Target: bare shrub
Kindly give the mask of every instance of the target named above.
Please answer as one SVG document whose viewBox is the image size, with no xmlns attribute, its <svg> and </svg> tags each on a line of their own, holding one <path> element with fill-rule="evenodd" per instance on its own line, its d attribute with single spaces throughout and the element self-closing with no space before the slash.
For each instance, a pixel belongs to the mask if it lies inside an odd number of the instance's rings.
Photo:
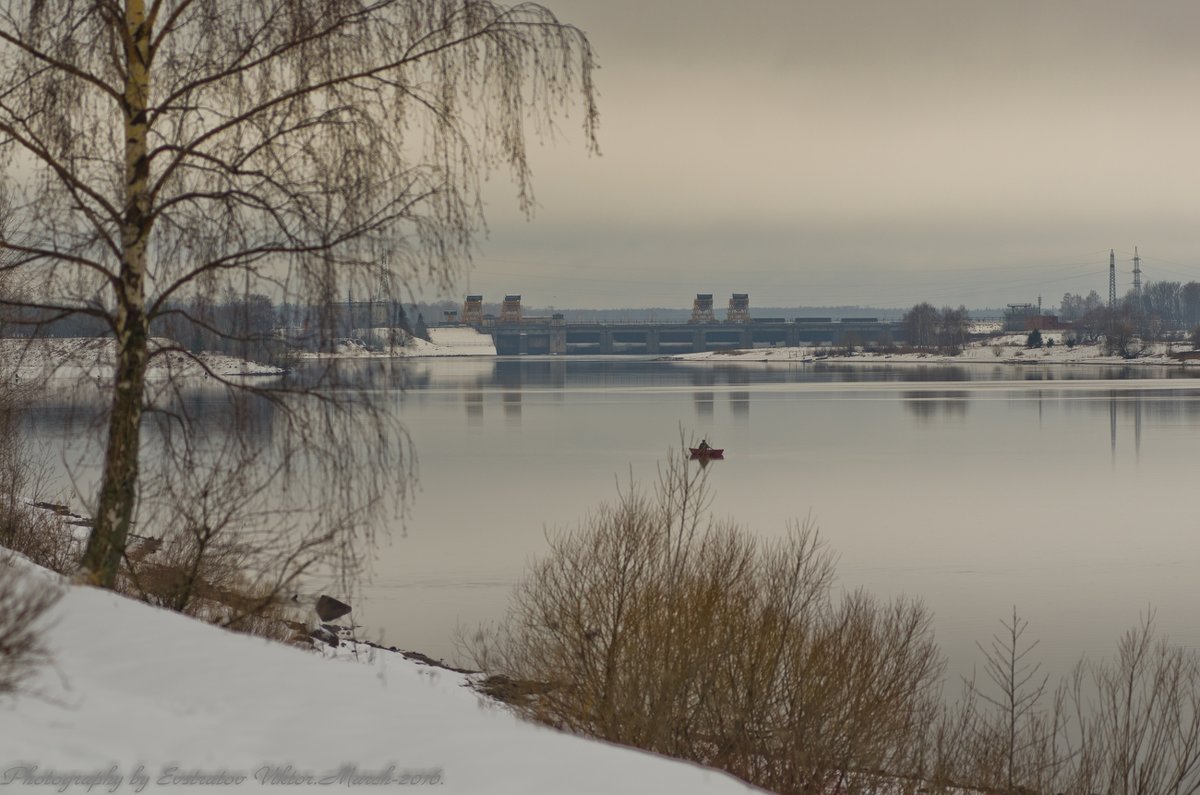
<svg viewBox="0 0 1200 795">
<path fill-rule="evenodd" d="M 942 788 L 991 792 L 1148 795 L 1200 792 L 1200 656 L 1196 651 L 1172 646 L 1165 637 L 1156 637 L 1152 614 L 1123 636 L 1112 659 L 1097 661 L 1080 660 L 1070 677 L 1052 692 L 1026 657 L 1034 645 L 1021 643 L 1026 624 L 1015 615 L 984 653 L 994 696 L 967 682 L 963 699 L 955 708 L 946 710 L 930 737 L 929 764 L 921 776 Z"/>
<path fill-rule="evenodd" d="M 1114 659 L 1083 667 L 1075 680 L 1072 696 L 1076 704 L 1095 707 L 1083 724 L 1077 761 L 1070 784 L 1073 792 L 1152 793 L 1194 793 L 1200 790 L 1200 654 L 1171 645 L 1166 637 L 1155 637 L 1153 615 L 1148 615 L 1139 626 L 1129 631 L 1120 639 Z"/>
<path fill-rule="evenodd" d="M 295 617 L 288 601 L 303 576 L 321 567 L 325 572 L 357 569 L 347 562 L 355 550 L 341 548 L 348 543 L 345 520 L 338 521 L 338 507 L 326 503 L 324 512 L 298 516 L 309 503 L 286 506 L 266 499 L 282 466 L 269 460 L 270 451 L 245 449 L 238 438 L 219 438 L 214 434 L 203 448 L 187 440 L 161 439 L 161 476 L 148 480 L 142 495 L 140 522 L 162 533 L 160 537 L 127 548 L 119 578 L 120 589 L 147 602 L 235 630 L 285 639 L 291 635 L 286 623 Z"/>
<path fill-rule="evenodd" d="M 20 572 L 7 561 L 0 557 L 0 694 L 16 693 L 29 677 L 50 658 L 42 638 L 46 614 L 62 595 L 61 591 L 39 581 L 34 577 Z"/>
<path fill-rule="evenodd" d="M 882 603 L 862 593 L 833 598 L 834 563 L 811 521 L 792 526 L 784 539 L 766 543 L 732 523 L 713 520 L 703 474 L 672 455 L 650 495 L 631 483 L 612 504 L 602 506 L 577 530 L 551 538 L 549 556 L 534 565 L 515 593 L 508 621 L 492 631 L 481 631 L 467 644 L 478 666 L 501 682 L 526 714 L 551 725 L 715 766 L 778 792 L 869 790 L 883 771 L 910 770 L 934 714 L 942 663 L 929 631 L 929 613 L 917 602 Z"/>
<path fill-rule="evenodd" d="M 0 546 L 22 555 L 38 565 L 59 573 L 68 573 L 76 567 L 83 550 L 83 541 L 74 535 L 72 528 L 64 523 L 61 517 L 51 511 L 32 508 L 15 494 L 5 492 L 0 499 Z"/>
<path fill-rule="evenodd" d="M 290 626 L 300 617 L 277 587 L 273 587 L 253 570 L 246 567 L 243 545 L 228 539 L 214 539 L 207 528 L 191 526 L 173 530 L 153 553 L 140 558 L 136 548 L 129 554 L 119 582 L 120 590 L 149 603 L 179 612 L 232 630 L 283 641 L 290 640 L 294 634 Z"/>
<path fill-rule="evenodd" d="M 1011 619 L 1001 621 L 1003 631 L 994 635 L 988 645 L 976 644 L 984 657 L 984 684 L 974 679 L 964 681 L 963 697 L 957 708 L 943 711 L 942 725 L 934 734 L 937 761 L 928 777 L 947 786 L 968 782 L 971 788 L 1002 792 L 1053 792 L 1071 753 L 1063 742 L 1068 724 L 1064 686 L 1052 691 L 1048 675 L 1042 674 L 1040 663 L 1031 658 L 1038 642 L 1026 642 L 1024 637 L 1029 624 L 1014 610 Z"/>
<path fill-rule="evenodd" d="M 5 380 L 0 387 L 0 546 L 19 553 L 41 566 L 61 573 L 75 569 L 83 547 L 61 517 L 50 510 L 36 509 L 30 503 L 40 497 L 46 474 L 45 462 L 36 455 L 21 433 L 21 420 L 30 397 L 29 390 L 16 387 L 9 379 L 13 374 L 0 366 L 0 378 Z"/>
</svg>

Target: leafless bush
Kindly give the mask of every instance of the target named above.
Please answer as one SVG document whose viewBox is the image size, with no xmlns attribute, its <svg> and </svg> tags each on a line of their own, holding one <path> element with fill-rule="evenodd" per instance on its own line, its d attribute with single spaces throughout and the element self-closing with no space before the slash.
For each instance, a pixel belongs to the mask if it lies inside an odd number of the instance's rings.
<svg viewBox="0 0 1200 795">
<path fill-rule="evenodd" d="M 1156 638 L 1150 617 L 1122 639 L 1112 660 L 1079 663 L 1071 677 L 1055 688 L 1041 671 L 1017 611 L 985 647 L 982 681 L 966 681 L 958 704 L 941 704 L 942 661 L 930 635 L 930 616 L 919 603 L 901 600 L 885 603 L 858 591 L 835 599 L 833 562 L 810 521 L 798 525 L 781 541 L 763 542 L 732 523 L 712 520 L 703 474 L 673 457 L 650 493 L 631 484 L 572 531 L 551 537 L 549 556 L 534 565 L 516 590 L 508 619 L 498 627 L 480 631 L 464 645 L 487 675 L 484 687 L 532 718 L 561 728 L 715 766 L 776 792 L 976 791 L 980 792 L 1151 795 L 1200 792 L 1200 655 Z"/>
<path fill-rule="evenodd" d="M 288 473 L 287 467 L 298 464 L 268 448 L 253 449 L 235 435 L 213 434 L 200 445 L 189 437 L 160 436 L 159 465 L 155 476 L 145 481 L 138 523 L 161 534 L 148 543 L 131 543 L 122 561 L 121 589 L 145 601 L 232 629 L 287 639 L 287 622 L 294 618 L 289 599 L 304 576 L 319 570 L 323 574 L 357 570 L 353 537 L 354 510 L 338 505 L 336 494 L 314 510 L 311 504 L 323 494 L 315 487 L 307 497 L 288 504 L 284 480 L 305 480 L 301 472 Z M 247 418 L 234 411 L 228 423 L 247 422 Z"/>
<path fill-rule="evenodd" d="M 55 513 L 29 507 L 24 501 L 9 494 L 0 497 L 4 503 L 0 508 L 0 546 L 22 555 L 38 565 L 59 573 L 69 573 L 76 568 L 83 549 L 83 543 Z"/>
<path fill-rule="evenodd" d="M 0 366 L 0 379 L 4 379 L 0 392 L 0 546 L 19 553 L 41 566 L 60 572 L 72 571 L 77 564 L 82 547 L 59 516 L 51 511 L 32 508 L 30 502 L 40 497 L 45 477 L 45 464 L 32 450 L 21 434 L 20 421 L 28 399 L 27 393 L 6 379 L 11 375 Z"/>
<path fill-rule="evenodd" d="M 242 545 L 229 539 L 214 539 L 205 529 L 192 526 L 172 531 L 163 542 L 154 541 L 152 553 L 139 555 L 140 546 L 135 546 L 129 554 L 119 582 L 121 590 L 141 600 L 237 631 L 279 640 L 289 640 L 293 633 L 288 624 L 298 617 L 281 593 L 246 566 L 247 561 L 239 555 L 246 552 Z"/>
<path fill-rule="evenodd" d="M 1069 722 L 1065 687 L 1050 689 L 1048 676 L 1041 673 L 1041 665 L 1032 658 L 1038 642 L 1027 643 L 1024 638 L 1029 623 L 1018 615 L 1014 607 L 1012 618 L 1001 622 L 1003 631 L 993 636 L 988 646 L 977 644 L 984 657 L 984 682 L 965 680 L 962 698 L 956 708 L 944 710 L 940 725 L 931 737 L 933 768 L 924 772 L 927 778 L 942 784 L 998 792 L 1052 792 L 1068 766 L 1070 751 L 1062 742 Z"/>
<path fill-rule="evenodd" d="M 1081 661 L 1063 684 L 1053 692 L 1026 657 L 1034 646 L 1020 643 L 1026 624 L 1015 615 L 985 654 L 986 669 L 994 688 L 987 694 L 970 682 L 958 707 L 945 713 L 930 738 L 930 765 L 922 775 L 943 788 L 992 792 L 1147 795 L 1194 793 L 1200 791 L 1200 654 L 1171 645 L 1166 638 L 1156 637 L 1152 615 L 1122 637 L 1111 660 Z"/>
<path fill-rule="evenodd" d="M 479 633 L 468 645 L 477 665 L 503 683 L 525 713 L 551 725 L 715 766 L 778 792 L 866 791 L 877 785 L 880 772 L 911 769 L 934 711 L 942 663 L 929 632 L 929 614 L 918 602 L 883 603 L 859 592 L 836 600 L 831 593 L 834 564 L 810 521 L 795 525 L 781 541 L 765 543 L 731 523 L 712 520 L 703 475 L 672 456 L 650 496 L 632 484 L 575 530 L 552 538 L 550 555 L 535 565 L 516 590 L 508 621 L 493 631 Z"/>
<path fill-rule="evenodd" d="M 1165 637 L 1156 637 L 1152 614 L 1121 638 L 1113 659 L 1082 667 L 1073 682 L 1072 697 L 1076 705 L 1093 707 L 1090 716 L 1083 720 L 1071 790 L 1078 793 L 1101 791 L 1126 794 L 1189 793 L 1200 791 L 1200 654 L 1171 645 Z"/>
<path fill-rule="evenodd" d="M 37 580 L 34 576 L 21 573 L 5 560 L 0 558 L 0 695 L 16 692 L 33 672 L 50 658 L 42 637 L 47 612 L 61 597 L 61 591 Z"/>
</svg>

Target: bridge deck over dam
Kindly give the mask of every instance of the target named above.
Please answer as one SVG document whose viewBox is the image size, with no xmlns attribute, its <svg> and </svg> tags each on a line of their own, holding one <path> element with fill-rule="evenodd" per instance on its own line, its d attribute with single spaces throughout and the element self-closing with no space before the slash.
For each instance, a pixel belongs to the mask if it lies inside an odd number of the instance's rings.
<svg viewBox="0 0 1200 795">
<path fill-rule="evenodd" d="M 756 319 L 745 322 L 566 322 L 560 319 L 525 318 L 518 322 L 505 323 L 493 321 L 470 325 L 483 333 L 492 335 L 498 355 L 607 354 L 666 354 L 774 346 L 861 344 L 897 339 L 901 333 L 900 324 L 871 318 L 843 318 Z"/>
</svg>

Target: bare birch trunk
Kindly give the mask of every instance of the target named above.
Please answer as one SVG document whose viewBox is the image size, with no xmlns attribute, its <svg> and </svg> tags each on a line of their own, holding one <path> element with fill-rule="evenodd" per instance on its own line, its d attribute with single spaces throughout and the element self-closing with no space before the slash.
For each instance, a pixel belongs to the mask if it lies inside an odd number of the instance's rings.
<svg viewBox="0 0 1200 795">
<path fill-rule="evenodd" d="M 86 580 L 104 587 L 113 587 L 125 547 L 136 501 L 143 388 L 148 361 L 148 324 L 145 295 L 146 247 L 150 231 L 150 204 L 147 150 L 147 111 L 149 96 L 151 30 L 146 17 L 144 0 L 125 0 L 126 37 L 125 41 L 126 83 L 123 106 L 126 139 L 125 186 L 125 208 L 122 229 L 122 257 L 116 319 L 117 348 L 113 398 L 102 481 L 94 524 L 82 564 Z"/>
</svg>

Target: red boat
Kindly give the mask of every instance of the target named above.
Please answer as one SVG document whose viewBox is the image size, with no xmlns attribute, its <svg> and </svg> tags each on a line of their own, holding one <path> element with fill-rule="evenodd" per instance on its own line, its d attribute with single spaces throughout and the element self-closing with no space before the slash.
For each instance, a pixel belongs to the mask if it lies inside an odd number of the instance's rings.
<svg viewBox="0 0 1200 795">
<path fill-rule="evenodd" d="M 723 459 L 724 448 L 689 448 L 692 459 Z"/>
</svg>

